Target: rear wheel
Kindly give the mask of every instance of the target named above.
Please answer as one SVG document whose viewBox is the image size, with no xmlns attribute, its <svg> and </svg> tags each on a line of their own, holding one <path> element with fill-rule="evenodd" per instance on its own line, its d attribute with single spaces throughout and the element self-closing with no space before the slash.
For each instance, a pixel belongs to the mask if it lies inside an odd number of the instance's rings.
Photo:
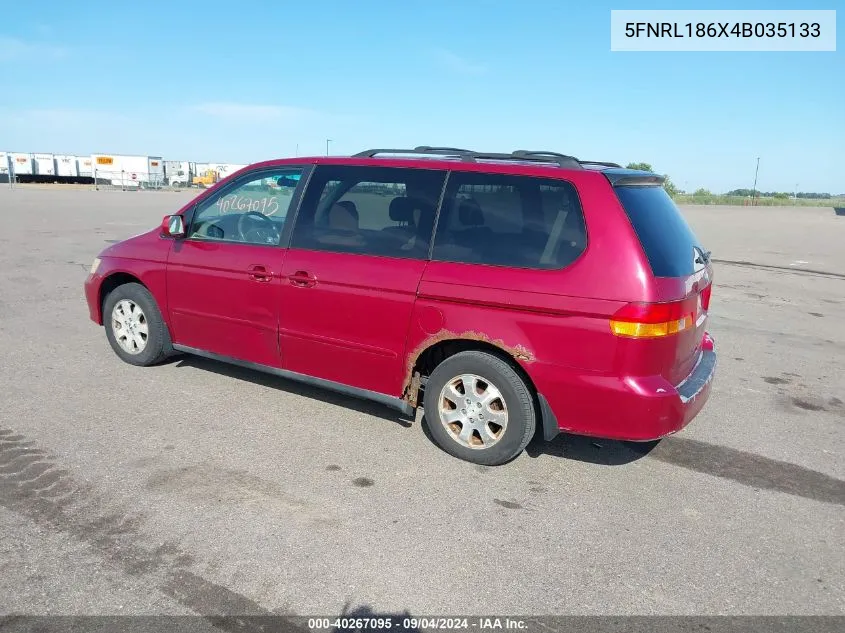
<svg viewBox="0 0 845 633">
<path fill-rule="evenodd" d="M 520 454 L 533 436 L 536 425 L 536 415 L 532 391 L 517 372 L 504 360 L 484 352 L 468 351 L 449 357 L 436 367 L 426 383 L 424 401 L 425 418 L 428 429 L 438 444 L 451 455 L 470 462 L 486 465 L 498 465 L 508 462 Z"/>
<path fill-rule="evenodd" d="M 172 350 L 170 338 L 154 298 L 145 287 L 137 283 L 128 283 L 117 287 L 108 294 L 103 305 L 103 319 L 107 337 L 115 353 L 125 362 L 139 366 L 149 366 L 160 362 L 166 358 Z"/>
</svg>

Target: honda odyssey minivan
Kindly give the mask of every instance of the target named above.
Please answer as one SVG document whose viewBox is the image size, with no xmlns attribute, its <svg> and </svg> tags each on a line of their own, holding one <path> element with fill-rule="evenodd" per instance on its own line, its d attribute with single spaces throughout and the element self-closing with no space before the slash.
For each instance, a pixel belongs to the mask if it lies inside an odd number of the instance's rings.
<svg viewBox="0 0 845 633">
<path fill-rule="evenodd" d="M 519 455 L 535 434 L 548 441 L 561 432 L 637 441 L 653 440 L 679 431 L 699 413 L 709 394 L 716 363 L 714 344 L 706 329 L 712 284 L 710 257 L 665 191 L 662 176 L 550 152 L 489 153 L 425 146 L 409 150 L 374 149 L 349 157 L 292 158 L 252 164 L 218 183 L 180 209 L 167 213 L 160 227 L 107 248 L 95 259 L 84 287 L 92 321 L 104 326 L 108 341 L 120 359 L 138 366 L 155 365 L 174 353 L 189 353 L 232 363 L 379 402 L 412 416 L 420 406 L 432 438 L 449 454 L 478 464 L 499 465 Z"/>
</svg>

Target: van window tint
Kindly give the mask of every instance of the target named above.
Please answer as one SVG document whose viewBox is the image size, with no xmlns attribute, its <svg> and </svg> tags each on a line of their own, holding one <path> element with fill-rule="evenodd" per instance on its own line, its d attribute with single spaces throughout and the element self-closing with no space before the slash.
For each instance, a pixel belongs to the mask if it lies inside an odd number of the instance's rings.
<svg viewBox="0 0 845 633">
<path fill-rule="evenodd" d="M 695 261 L 704 251 L 694 233 L 677 207 L 662 186 L 619 186 L 614 189 L 637 234 L 655 276 L 660 277 L 682 277 L 692 275 L 698 267 Z"/>
<path fill-rule="evenodd" d="M 562 180 L 492 174 L 454 173 L 450 176 L 438 224 L 433 254 L 435 260 L 530 268 L 561 268 L 573 262 L 586 248 L 586 230 L 581 206 L 574 186 Z"/>
<path fill-rule="evenodd" d="M 373 167 L 319 166 L 315 171 L 306 190 L 293 233 L 292 246 L 296 248 L 395 257 L 423 259 L 427 257 L 434 224 L 435 211 L 446 176 L 446 171 Z"/>
</svg>

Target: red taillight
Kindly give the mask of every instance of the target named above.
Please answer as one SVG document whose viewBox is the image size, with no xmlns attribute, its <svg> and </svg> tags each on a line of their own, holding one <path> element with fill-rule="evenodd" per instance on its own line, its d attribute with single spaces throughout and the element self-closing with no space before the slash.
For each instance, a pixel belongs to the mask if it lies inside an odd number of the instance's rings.
<svg viewBox="0 0 845 633">
<path fill-rule="evenodd" d="M 702 307 L 705 311 L 709 310 L 709 305 L 711 296 L 712 286 L 711 282 L 701 293 L 701 303 Z"/>
<path fill-rule="evenodd" d="M 610 321 L 611 331 L 618 336 L 637 338 L 652 338 L 672 335 L 695 327 L 697 308 L 697 296 L 685 300 L 666 303 L 630 303 L 624 306 L 614 314 Z"/>
</svg>

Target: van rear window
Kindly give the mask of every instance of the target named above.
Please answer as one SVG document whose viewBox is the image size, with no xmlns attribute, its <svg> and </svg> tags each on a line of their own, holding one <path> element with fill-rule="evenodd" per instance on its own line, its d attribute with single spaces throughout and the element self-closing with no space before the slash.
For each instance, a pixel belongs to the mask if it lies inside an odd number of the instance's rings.
<svg viewBox="0 0 845 633">
<path fill-rule="evenodd" d="M 704 251 L 692 230 L 675 204 L 662 186 L 616 186 L 615 190 L 638 236 L 655 276 L 660 277 L 684 277 L 694 274 L 696 267 L 695 263 L 696 249 Z"/>
</svg>

